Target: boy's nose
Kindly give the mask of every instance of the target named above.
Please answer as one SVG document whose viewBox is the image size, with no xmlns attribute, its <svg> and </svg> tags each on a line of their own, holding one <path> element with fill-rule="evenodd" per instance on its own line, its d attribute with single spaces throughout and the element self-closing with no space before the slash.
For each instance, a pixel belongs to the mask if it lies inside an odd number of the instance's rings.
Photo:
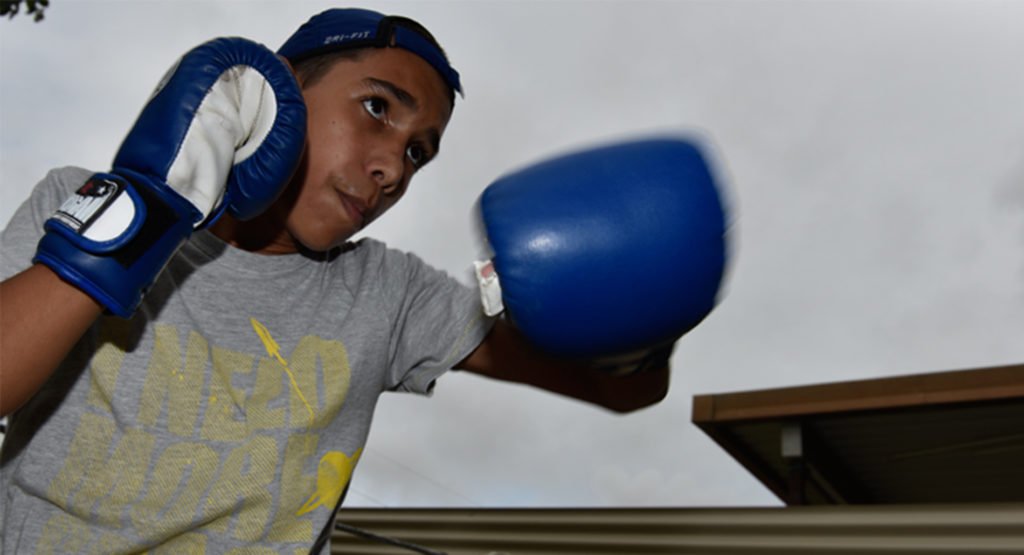
<svg viewBox="0 0 1024 555">
<path fill-rule="evenodd" d="M 403 177 L 404 167 L 404 149 L 396 148 L 383 148 L 378 150 L 370 166 L 371 179 L 377 187 L 379 194 L 388 194 L 397 189 Z"/>
</svg>

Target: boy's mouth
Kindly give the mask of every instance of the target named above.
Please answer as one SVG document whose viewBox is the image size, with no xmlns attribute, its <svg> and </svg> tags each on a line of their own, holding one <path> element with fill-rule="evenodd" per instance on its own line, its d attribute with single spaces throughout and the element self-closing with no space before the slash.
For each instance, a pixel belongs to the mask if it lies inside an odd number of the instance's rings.
<svg viewBox="0 0 1024 555">
<path fill-rule="evenodd" d="M 357 229 L 361 229 L 365 225 L 367 208 L 365 202 L 340 190 L 337 191 L 342 204 L 349 218 L 355 225 Z"/>
</svg>

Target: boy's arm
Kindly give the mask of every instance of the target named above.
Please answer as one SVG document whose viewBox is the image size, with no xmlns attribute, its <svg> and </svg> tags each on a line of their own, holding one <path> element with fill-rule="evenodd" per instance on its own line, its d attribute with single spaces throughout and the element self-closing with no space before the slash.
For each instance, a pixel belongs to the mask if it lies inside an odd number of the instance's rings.
<svg viewBox="0 0 1024 555">
<path fill-rule="evenodd" d="M 535 348 L 511 324 L 499 319 L 484 341 L 466 358 L 458 364 L 457 368 L 500 380 L 527 384 L 594 404 L 621 413 L 628 412 L 652 405 L 662 400 L 669 391 L 669 369 L 667 363 L 656 368 L 619 376 L 597 369 L 592 365 L 582 361 L 554 357 Z"/>
<path fill-rule="evenodd" d="M 18 408 L 42 386 L 80 338 L 102 312 L 102 307 L 84 292 L 62 280 L 47 267 L 37 264 L 0 283 L 0 337 L 2 341 L 0 348 L 0 416 L 5 416 Z"/>
</svg>

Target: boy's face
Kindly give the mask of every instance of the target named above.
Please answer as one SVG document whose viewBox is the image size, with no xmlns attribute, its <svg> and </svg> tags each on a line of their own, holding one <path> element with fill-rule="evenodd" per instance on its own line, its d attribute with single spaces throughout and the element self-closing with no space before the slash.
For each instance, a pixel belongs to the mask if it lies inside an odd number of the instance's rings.
<svg viewBox="0 0 1024 555">
<path fill-rule="evenodd" d="M 399 48 L 374 48 L 365 51 L 355 59 L 342 59 L 333 64 L 320 78 L 302 87 L 308 113 L 308 129 L 305 156 L 289 187 L 298 187 L 297 195 L 285 222 L 286 235 L 278 240 L 316 251 L 324 251 L 341 244 L 396 203 L 404 195 L 413 174 L 437 154 L 440 140 L 451 115 L 448 87 L 433 68 L 415 54 Z"/>
</svg>

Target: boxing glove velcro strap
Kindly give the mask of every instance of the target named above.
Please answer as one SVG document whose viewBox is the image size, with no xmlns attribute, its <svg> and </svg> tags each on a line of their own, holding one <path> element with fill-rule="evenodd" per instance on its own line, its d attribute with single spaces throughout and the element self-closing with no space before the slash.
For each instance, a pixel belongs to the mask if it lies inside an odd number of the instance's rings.
<svg viewBox="0 0 1024 555">
<path fill-rule="evenodd" d="M 173 254 L 190 235 L 197 212 L 193 206 L 176 195 L 162 194 L 161 188 L 150 185 L 137 185 L 122 176 L 111 174 L 95 174 L 43 225 L 46 232 L 40 242 L 34 261 L 48 266 L 66 281 L 83 290 L 116 315 L 129 318 L 147 290 Z"/>
</svg>

